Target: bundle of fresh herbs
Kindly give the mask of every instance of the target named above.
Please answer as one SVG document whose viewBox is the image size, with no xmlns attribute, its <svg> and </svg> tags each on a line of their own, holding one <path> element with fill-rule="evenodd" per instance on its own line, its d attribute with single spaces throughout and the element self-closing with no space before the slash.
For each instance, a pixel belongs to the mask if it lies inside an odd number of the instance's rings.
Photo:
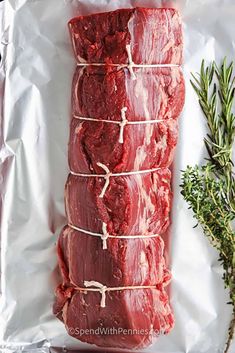
<svg viewBox="0 0 235 353">
<path fill-rule="evenodd" d="M 225 349 L 225 353 L 229 351 L 230 346 L 234 336 L 235 322 L 235 229 L 234 222 L 235 216 L 235 177 L 233 169 L 232 152 L 235 133 L 235 117 L 233 113 L 234 93 L 235 93 L 233 71 L 233 63 L 228 65 L 225 58 L 222 64 L 219 68 L 214 61 L 210 66 L 206 67 L 204 61 L 202 61 L 200 73 L 197 75 L 192 75 L 191 83 L 197 95 L 208 126 L 208 133 L 204 140 L 208 155 L 204 166 L 187 167 L 182 176 L 182 194 L 192 210 L 195 218 L 212 244 L 219 251 L 219 260 L 223 266 L 224 272 L 223 276 L 225 287 L 229 289 L 230 297 L 230 303 L 233 307 L 233 315 L 229 329 L 228 338 Z"/>
</svg>

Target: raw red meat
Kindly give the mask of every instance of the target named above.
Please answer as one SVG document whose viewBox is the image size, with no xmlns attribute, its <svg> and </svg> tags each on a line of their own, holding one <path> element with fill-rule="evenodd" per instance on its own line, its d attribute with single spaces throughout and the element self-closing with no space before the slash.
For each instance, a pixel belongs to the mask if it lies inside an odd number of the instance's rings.
<svg viewBox="0 0 235 353">
<path fill-rule="evenodd" d="M 123 9 L 112 12 L 95 14 L 88 16 L 75 18 L 70 21 L 69 25 L 75 54 L 79 62 L 84 62 L 93 63 L 97 62 L 116 63 L 128 63 L 128 57 L 126 47 L 127 43 L 131 45 L 133 62 L 137 64 L 182 64 L 182 35 L 181 20 L 177 11 L 173 9 L 163 9 L 135 8 L 133 9 Z"/>
<path fill-rule="evenodd" d="M 120 144 L 118 140 L 120 129 L 118 125 L 96 122 L 81 122 L 77 119 L 73 119 L 71 124 L 69 161 L 71 170 L 78 172 L 98 172 L 97 161 L 106 164 L 112 172 L 116 172 L 145 169 L 167 166 L 171 164 L 175 145 L 177 141 L 178 131 L 178 124 L 177 119 L 184 103 L 184 84 L 181 70 L 175 67 L 171 68 L 141 68 L 135 69 L 136 80 L 131 79 L 128 70 L 113 70 L 102 74 L 93 67 L 85 69 L 78 68 L 75 74 L 73 82 L 72 110 L 73 115 L 120 121 L 122 108 L 127 107 L 126 116 L 129 121 L 149 120 L 158 119 L 163 121 L 157 124 L 129 125 L 125 127 L 125 136 L 124 143 Z"/>
<path fill-rule="evenodd" d="M 104 174 L 104 169 L 96 163 L 102 163 L 113 173 L 155 170 L 131 175 L 111 176 L 103 198 L 99 197 L 106 182 L 103 177 L 89 177 L 70 174 L 65 189 L 66 212 L 69 225 L 63 229 L 58 242 L 58 251 L 62 282 L 56 290 L 57 299 L 53 311 L 65 324 L 69 334 L 83 341 L 105 347 L 140 348 L 151 343 L 155 335 L 169 332 L 174 322 L 168 298 L 164 288 L 169 283 L 170 275 L 165 265 L 163 236 L 169 225 L 169 215 L 171 204 L 171 174 L 169 169 L 177 141 L 178 129 L 177 120 L 184 104 L 184 83 L 181 70 L 179 66 L 182 62 L 182 40 L 181 25 L 178 13 L 172 9 L 149 9 L 135 8 L 75 18 L 69 24 L 75 54 L 79 63 L 97 64 L 101 63 L 106 65 L 92 65 L 78 66 L 74 76 L 72 90 L 72 116 L 69 146 L 69 163 L 72 173 L 93 174 Z M 106 292 L 105 307 L 101 307 L 101 293 L 78 290 L 84 287 L 84 281 L 96 281 L 108 287 L 150 286 L 155 288 L 122 289 Z M 73 229 L 71 225 L 95 233 L 102 234 L 104 223 L 109 234 L 118 238 L 107 238 L 107 249 L 103 249 L 101 238 Z M 123 113 L 129 122 L 149 121 L 143 124 L 126 125 L 123 130 L 123 143 L 120 139 L 121 127 L 117 124 L 97 120 L 122 121 Z M 127 67 L 131 58 L 135 64 L 166 64 L 168 67 Z M 139 235 L 146 237 L 129 239 L 119 237 Z M 82 120 L 81 117 L 95 119 L 94 121 Z M 116 66 L 112 64 L 128 64 L 125 66 Z M 161 121 L 153 123 L 149 122 L 156 119 Z M 160 235 L 151 238 L 154 233 Z"/>
</svg>

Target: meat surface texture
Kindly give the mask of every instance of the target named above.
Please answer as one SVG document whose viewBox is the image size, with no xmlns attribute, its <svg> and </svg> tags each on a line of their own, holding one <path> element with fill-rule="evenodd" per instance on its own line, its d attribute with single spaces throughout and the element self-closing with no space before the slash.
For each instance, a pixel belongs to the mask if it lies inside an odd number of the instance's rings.
<svg viewBox="0 0 235 353">
<path fill-rule="evenodd" d="M 68 225 L 64 227 L 58 241 L 58 255 L 62 282 L 56 290 L 56 300 L 53 311 L 64 323 L 69 334 L 82 341 L 104 347 L 135 349 L 147 346 L 153 342 L 155 336 L 168 333 L 173 326 L 174 320 L 166 289 L 171 277 L 164 258 L 164 238 L 170 223 L 170 213 L 172 197 L 170 169 L 178 136 L 178 118 L 184 103 L 184 82 L 180 66 L 182 62 L 182 34 L 180 16 L 175 9 L 157 9 L 135 8 L 74 18 L 69 23 L 73 47 L 78 64 L 74 75 L 72 87 L 72 115 L 69 144 L 69 166 L 71 171 L 65 187 L 65 200 Z M 89 289 L 85 291 L 87 281 L 91 283 Z M 99 285 L 106 288 L 103 292 Z"/>
</svg>

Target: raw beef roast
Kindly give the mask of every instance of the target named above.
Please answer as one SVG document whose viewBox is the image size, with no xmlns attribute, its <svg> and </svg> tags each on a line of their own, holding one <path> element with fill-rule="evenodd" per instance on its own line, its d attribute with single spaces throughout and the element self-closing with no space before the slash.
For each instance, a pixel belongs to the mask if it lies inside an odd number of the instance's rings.
<svg viewBox="0 0 235 353">
<path fill-rule="evenodd" d="M 171 279 L 164 260 L 164 237 L 170 222 L 169 214 L 172 200 L 170 167 L 177 140 L 178 128 L 177 120 L 184 104 L 184 83 L 180 66 L 182 62 L 182 38 L 180 17 L 175 9 L 157 9 L 135 8 L 75 18 L 69 24 L 74 51 L 78 63 L 72 84 L 72 115 L 69 145 L 69 164 L 71 172 L 66 183 L 65 198 L 68 225 L 63 229 L 58 242 L 58 252 L 62 283 L 57 287 L 54 312 L 65 324 L 69 334 L 82 341 L 105 347 L 139 348 L 151 344 L 155 335 L 169 333 L 174 321 L 165 287 Z"/>
</svg>

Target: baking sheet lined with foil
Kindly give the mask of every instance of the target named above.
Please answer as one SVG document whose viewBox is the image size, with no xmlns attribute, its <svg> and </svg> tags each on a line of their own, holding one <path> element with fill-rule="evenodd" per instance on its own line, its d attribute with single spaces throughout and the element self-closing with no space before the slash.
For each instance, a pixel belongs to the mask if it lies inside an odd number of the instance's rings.
<svg viewBox="0 0 235 353">
<path fill-rule="evenodd" d="M 0 169 L 1 197 L 1 273 L 0 340 L 10 352 L 61 352 L 63 347 L 67 349 L 92 350 L 92 346 L 80 342 L 68 336 L 63 324 L 52 313 L 55 286 L 58 282 L 57 261 L 55 245 L 59 232 L 66 223 L 64 208 L 64 185 L 68 174 L 67 149 L 69 133 L 71 90 L 72 77 L 76 65 L 68 32 L 67 23 L 73 16 L 136 6 L 153 7 L 177 7 L 182 14 L 184 34 L 184 73 L 186 84 L 186 101 L 184 111 L 180 119 L 180 137 L 175 157 L 173 181 L 174 203 L 172 211 L 171 248 L 170 258 L 173 277 L 171 288 L 171 301 L 175 315 L 175 327 L 170 334 L 159 338 L 154 345 L 141 351 L 159 353 L 222 353 L 232 309 L 227 305 L 228 293 L 224 290 L 221 268 L 217 260 L 218 255 L 207 242 L 200 228 L 193 229 L 195 222 L 180 194 L 180 171 L 188 165 L 201 164 L 206 153 L 203 143 L 206 127 L 194 92 L 189 83 L 190 73 L 198 71 L 203 58 L 207 61 L 215 60 L 219 63 L 225 55 L 232 60 L 235 56 L 234 30 L 235 4 L 233 0 L 220 0 L 138 1 L 121 0 L 117 1 L 101 0 L 5 0 L 3 26 L 1 75 L 5 76 L 1 133 Z M 102 347 L 95 350 L 103 351 Z M 234 344 L 231 353 L 235 350 Z"/>
</svg>

